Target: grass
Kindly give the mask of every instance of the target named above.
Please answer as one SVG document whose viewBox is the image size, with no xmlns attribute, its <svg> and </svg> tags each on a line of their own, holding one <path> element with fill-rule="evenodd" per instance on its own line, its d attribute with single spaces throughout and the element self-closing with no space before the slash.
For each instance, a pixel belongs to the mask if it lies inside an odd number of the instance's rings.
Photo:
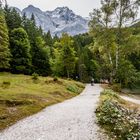
<svg viewBox="0 0 140 140">
<path fill-rule="evenodd" d="M 57 81 L 54 81 L 54 79 L 50 77 L 40 77 L 36 80 L 33 80 L 31 76 L 19 75 L 12 74 L 8 73 L 0 73 L 0 130 L 2 130 L 9 126 L 26 117 L 36 113 L 38 112 L 47 106 L 61 102 L 67 99 L 69 99 L 81 93 L 84 88 L 84 86 L 82 83 L 71 80 L 58 79 Z M 69 89 L 74 89 L 72 90 Z"/>
<path fill-rule="evenodd" d="M 127 101 L 123 99 L 119 96 L 120 94 L 115 93 L 117 92 L 112 92 L 114 93 L 114 95 L 106 94 L 102 94 L 100 97 L 100 102 L 102 102 L 109 99 L 113 101 L 113 102 L 117 102 L 122 106 L 128 109 L 129 110 L 137 110 L 137 111 L 140 115 L 140 105 L 138 104 L 133 103 L 129 101 Z M 105 91 L 109 91 L 107 90 L 109 89 L 105 90 Z"/>
<path fill-rule="evenodd" d="M 113 86 L 106 84 L 101 84 L 101 87 L 104 89 L 110 89 L 114 90 L 114 91 L 119 93 L 121 95 L 130 97 L 135 99 L 139 99 L 140 101 L 140 88 L 138 85 L 137 88 L 132 90 L 128 89 L 122 89 L 120 87 L 117 87 L 121 89 L 118 90 L 115 90 L 113 87 Z"/>
<path fill-rule="evenodd" d="M 138 83 L 134 85 L 136 86 L 131 89 L 127 88 L 124 88 L 120 91 L 124 94 L 127 94 L 131 96 L 132 95 L 134 95 L 134 99 L 136 97 L 137 99 L 137 96 L 139 100 L 140 98 L 140 82 L 138 82 Z"/>
</svg>

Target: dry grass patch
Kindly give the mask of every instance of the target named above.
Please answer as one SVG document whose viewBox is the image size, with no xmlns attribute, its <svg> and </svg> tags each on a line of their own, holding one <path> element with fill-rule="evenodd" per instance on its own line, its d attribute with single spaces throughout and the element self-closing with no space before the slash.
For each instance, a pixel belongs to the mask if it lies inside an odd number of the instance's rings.
<svg viewBox="0 0 140 140">
<path fill-rule="evenodd" d="M 31 76 L 19 75 L 15 75 L 8 73 L 0 73 L 0 130 L 1 130 L 13 124 L 19 120 L 35 113 L 36 113 L 47 106 L 64 101 L 64 100 L 69 99 L 81 93 L 84 88 L 84 86 L 82 83 L 76 82 L 72 80 L 67 80 L 59 79 L 56 81 L 54 81 L 54 78 L 48 77 L 38 77 L 37 80 L 33 80 Z M 75 86 L 77 90 L 73 91 L 68 90 L 68 88 L 66 88 L 70 85 L 75 88 Z"/>
</svg>

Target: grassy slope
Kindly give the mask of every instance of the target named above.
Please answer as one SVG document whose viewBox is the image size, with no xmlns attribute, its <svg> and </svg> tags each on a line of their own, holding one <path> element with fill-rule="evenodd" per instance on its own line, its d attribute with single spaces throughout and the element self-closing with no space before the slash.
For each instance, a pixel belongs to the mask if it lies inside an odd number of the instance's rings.
<svg viewBox="0 0 140 140">
<path fill-rule="evenodd" d="M 120 89 L 120 91 L 118 91 L 120 95 L 122 95 L 130 97 L 136 99 L 140 99 L 140 85 L 136 87 L 138 88 L 136 89 L 131 90 L 129 89 Z M 103 84 L 100 86 L 104 89 L 112 89 L 113 91 L 113 87 L 107 84 Z M 114 89 L 114 91 L 115 91 L 115 90 Z"/>
<path fill-rule="evenodd" d="M 38 112 L 39 111 L 45 107 L 65 100 L 73 97 L 77 95 L 83 90 L 84 86 L 82 83 L 77 82 L 70 80 L 66 80 L 60 79 L 56 82 L 55 83 L 51 77 L 39 77 L 39 80 L 35 82 L 33 81 L 31 76 L 19 75 L 15 75 L 7 73 L 0 73 L 0 130 L 1 130 L 11 125 L 21 119 L 28 116 Z M 7 82 L 4 84 L 2 83 Z M 9 84 L 10 81 L 10 86 Z"/>
<path fill-rule="evenodd" d="M 102 102 L 108 99 L 111 99 L 112 101 L 116 101 L 120 103 L 119 104 L 125 108 L 129 109 L 130 110 L 137 110 L 140 114 L 140 105 L 133 103 L 129 101 L 127 101 L 123 99 L 119 96 L 120 95 L 116 93 L 118 97 L 118 98 L 113 97 L 113 99 L 112 96 L 108 95 L 101 95 L 100 98 L 100 102 Z"/>
</svg>

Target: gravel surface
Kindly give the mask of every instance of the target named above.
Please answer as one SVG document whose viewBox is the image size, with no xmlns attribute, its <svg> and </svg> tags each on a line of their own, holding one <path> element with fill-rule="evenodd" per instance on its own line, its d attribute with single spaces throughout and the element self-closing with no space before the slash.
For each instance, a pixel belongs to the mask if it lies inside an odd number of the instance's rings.
<svg viewBox="0 0 140 140">
<path fill-rule="evenodd" d="M 17 123 L 9 128 L 0 133 L 0 140 L 106 140 L 108 139 L 106 135 L 102 132 L 96 123 L 96 116 L 94 112 L 95 111 L 100 93 L 103 89 L 98 85 L 93 86 L 87 85 L 84 91 L 78 96 L 74 98 L 58 104 L 48 107 L 42 111 L 37 114 L 22 120 Z"/>
<path fill-rule="evenodd" d="M 135 99 L 127 96 L 121 96 L 121 98 L 123 98 L 125 100 L 138 104 L 140 104 L 140 100 L 139 99 Z"/>
</svg>

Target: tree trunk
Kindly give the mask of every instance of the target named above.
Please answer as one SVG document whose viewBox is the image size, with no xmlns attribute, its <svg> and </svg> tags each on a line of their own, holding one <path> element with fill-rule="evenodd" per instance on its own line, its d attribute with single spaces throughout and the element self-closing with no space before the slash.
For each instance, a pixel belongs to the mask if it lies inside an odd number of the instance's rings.
<svg viewBox="0 0 140 140">
<path fill-rule="evenodd" d="M 117 45 L 116 52 L 116 72 L 118 68 L 119 56 L 119 47 Z"/>
<path fill-rule="evenodd" d="M 109 52 L 108 56 L 109 54 L 109 59 L 111 67 L 110 80 L 110 84 L 114 83 L 113 82 L 113 72 L 114 74 L 113 67 L 113 63 L 112 58 L 110 52 Z"/>
<path fill-rule="evenodd" d="M 110 64 L 113 65 L 112 58 L 110 53 L 110 51 L 108 55 L 109 55 Z"/>
</svg>

